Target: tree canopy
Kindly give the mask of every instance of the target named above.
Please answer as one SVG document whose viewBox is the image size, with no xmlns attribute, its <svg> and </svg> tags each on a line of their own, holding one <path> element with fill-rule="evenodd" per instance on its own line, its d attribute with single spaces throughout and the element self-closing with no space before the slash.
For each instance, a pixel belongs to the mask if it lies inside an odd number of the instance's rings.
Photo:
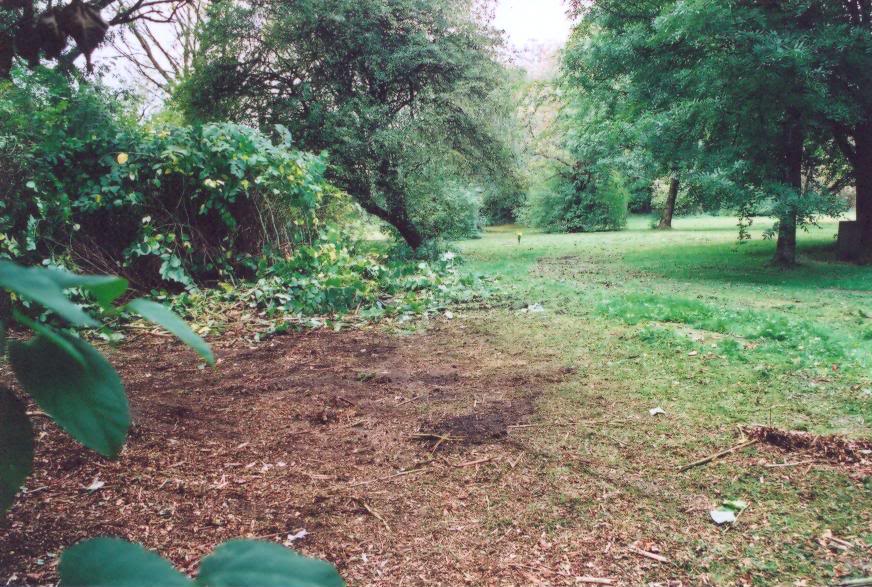
<svg viewBox="0 0 872 587">
<path fill-rule="evenodd" d="M 468 0 L 296 0 L 291 2 L 262 0 L 250 3 L 224 2 L 212 5 L 200 41 L 200 52 L 194 73 L 179 91 L 179 100 L 194 119 L 231 119 L 267 128 L 277 123 L 285 125 L 304 149 L 329 152 L 333 180 L 355 198 L 365 210 L 390 223 L 414 249 L 432 235 L 426 231 L 427 201 L 444 186 L 436 181 L 430 194 L 415 187 L 423 177 L 433 178 L 433 161 L 439 161 L 453 176 L 508 185 L 513 172 L 512 152 L 501 138 L 492 106 L 505 80 L 502 66 L 496 60 L 499 36 L 475 19 Z"/>
</svg>

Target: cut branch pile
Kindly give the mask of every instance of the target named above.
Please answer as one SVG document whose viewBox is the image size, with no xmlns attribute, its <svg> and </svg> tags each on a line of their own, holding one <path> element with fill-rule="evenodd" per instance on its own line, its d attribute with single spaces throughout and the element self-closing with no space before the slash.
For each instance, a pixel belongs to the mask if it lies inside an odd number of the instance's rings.
<svg viewBox="0 0 872 587">
<path fill-rule="evenodd" d="M 842 436 L 820 436 L 804 432 L 792 431 L 786 431 L 768 427 L 753 427 L 744 429 L 744 433 L 764 444 L 768 444 L 789 451 L 808 451 L 823 459 L 841 464 L 858 465 L 872 465 L 872 441 L 864 440 L 851 440 Z"/>
</svg>

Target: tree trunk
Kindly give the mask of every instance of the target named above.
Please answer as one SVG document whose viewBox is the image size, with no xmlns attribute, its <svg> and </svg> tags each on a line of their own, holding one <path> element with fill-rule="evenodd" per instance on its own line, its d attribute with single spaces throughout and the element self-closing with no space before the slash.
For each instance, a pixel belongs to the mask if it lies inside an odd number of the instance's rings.
<svg viewBox="0 0 872 587">
<path fill-rule="evenodd" d="M 424 238 L 417 226 L 406 217 L 405 213 L 390 214 L 387 221 L 394 226 L 406 242 L 413 250 L 417 250 L 424 242 Z"/>
<path fill-rule="evenodd" d="M 680 181 L 678 175 L 676 174 L 671 177 L 670 185 L 665 205 L 657 228 L 660 230 L 667 230 L 672 228 L 672 222 L 677 198 L 680 186 Z"/>
<path fill-rule="evenodd" d="M 802 194 L 802 167 L 804 156 L 804 131 L 798 115 L 789 114 L 785 126 L 784 138 L 783 183 L 791 187 L 798 193 Z M 797 210 L 794 204 L 789 204 L 780 216 L 776 252 L 773 262 L 778 265 L 788 267 L 796 264 L 797 218 Z"/>
<path fill-rule="evenodd" d="M 777 265 L 785 267 L 789 267 L 795 265 L 796 261 L 796 216 L 795 212 L 789 212 L 782 215 L 779 219 L 778 237 L 775 256 L 773 262 Z"/>
<path fill-rule="evenodd" d="M 855 137 L 856 149 L 856 164 L 855 168 L 856 190 L 856 217 L 859 234 L 859 249 L 856 256 L 857 260 L 863 263 L 872 263 L 872 124 L 867 124 L 859 127 Z"/>
</svg>

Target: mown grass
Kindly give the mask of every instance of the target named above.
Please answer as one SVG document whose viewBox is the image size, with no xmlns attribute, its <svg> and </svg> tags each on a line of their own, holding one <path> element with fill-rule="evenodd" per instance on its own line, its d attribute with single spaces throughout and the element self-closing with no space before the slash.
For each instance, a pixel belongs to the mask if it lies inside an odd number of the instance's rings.
<svg viewBox="0 0 872 587">
<path fill-rule="evenodd" d="M 778 455 L 752 449 L 745 454 L 677 475 L 675 467 L 736 443 L 736 425 L 758 424 L 868 438 L 872 409 L 872 269 L 840 263 L 833 258 L 835 223 L 827 223 L 800 236 L 800 266 L 788 271 L 768 265 L 775 244 L 760 238 L 766 223 L 756 223 L 752 242 L 737 245 L 735 220 L 727 218 L 681 218 L 670 232 L 651 231 L 648 219 L 638 217 L 621 233 L 554 235 L 526 231 L 518 245 L 515 227 L 490 231 L 483 239 L 461 243 L 469 271 L 499 277 L 508 306 L 474 318 L 499 347 L 543 361 L 554 361 L 576 370 L 576 375 L 548 394 L 539 407 L 541 419 L 600 420 L 606 422 L 598 431 L 580 430 L 567 437 L 562 429 L 531 438 L 545 455 L 568 443 L 593 456 L 591 470 L 567 474 L 562 465 L 551 467 L 556 511 L 565 511 L 543 527 L 567 525 L 570 507 L 586 507 L 573 488 L 594 478 L 615 480 L 620 498 L 597 506 L 597 520 L 614 525 L 615 532 L 629 539 L 658 536 L 690 577 L 708 577 L 716 584 L 790 585 L 805 578 L 811 585 L 833 580 L 835 574 L 862 575 L 862 557 L 851 553 L 835 556 L 816 540 L 826 531 L 872 543 L 872 482 L 835 467 L 767 468 L 760 464 Z M 709 499 L 743 498 L 753 503 L 739 525 L 728 533 L 714 527 L 705 510 L 688 510 L 687 501 L 694 496 Z M 526 305 L 542 303 L 544 313 L 521 312 Z M 648 408 L 664 407 L 667 417 L 651 418 Z"/>
</svg>

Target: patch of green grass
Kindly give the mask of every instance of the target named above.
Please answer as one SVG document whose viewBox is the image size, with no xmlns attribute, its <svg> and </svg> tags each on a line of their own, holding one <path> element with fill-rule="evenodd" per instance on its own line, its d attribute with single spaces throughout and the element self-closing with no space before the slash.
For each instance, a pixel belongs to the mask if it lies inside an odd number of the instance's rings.
<svg viewBox="0 0 872 587">
<path fill-rule="evenodd" d="M 868 437 L 872 410 L 872 269 L 833 261 L 835 222 L 800 235 L 800 266 L 786 271 L 769 265 L 775 243 L 759 238 L 766 222 L 755 222 L 754 241 L 738 246 L 735 218 L 678 218 L 673 231 L 651 231 L 648 218 L 634 217 L 625 232 L 569 235 L 541 234 L 525 230 L 519 245 L 513 229 L 489 232 L 483 239 L 460 244 L 467 261 L 464 270 L 499 278 L 506 304 L 471 318 L 498 348 L 531 361 L 573 367 L 576 373 L 549 391 L 537 408 L 540 421 L 595 421 L 598 425 L 540 429 L 527 440 L 543 458 L 543 479 L 549 489 L 536 510 L 543 528 L 565 527 L 589 535 L 607 526 L 607 534 L 629 543 L 640 538 L 658 541 L 695 585 L 703 573 L 715 584 L 789 585 L 803 578 L 813 585 L 832 582 L 836 567 L 857 576 L 859 555 L 835 555 L 816 541 L 827 528 L 837 536 L 864 539 L 872 522 L 872 483 L 830 468 L 765 468 L 761 462 L 794 459 L 762 447 L 680 474 L 675 467 L 734 445 L 736 425 L 772 425 L 780 428 Z M 706 508 L 687 507 L 697 499 L 717 503 L 728 498 L 742 498 L 752 504 L 737 527 L 726 532 L 710 523 Z M 519 311 L 530 303 L 542 303 L 546 312 L 534 314 Z M 577 455 L 584 465 L 567 468 L 567 455 Z M 663 406 L 666 416 L 649 416 L 649 408 Z M 646 580 L 663 580 L 653 568 Z"/>
<path fill-rule="evenodd" d="M 651 321 L 685 324 L 704 331 L 724 334 L 752 341 L 762 341 L 762 345 L 754 347 L 758 352 L 789 361 L 794 367 L 804 368 L 842 362 L 846 367 L 868 372 L 872 347 L 868 344 L 865 331 L 856 334 L 838 333 L 817 322 L 774 311 L 723 308 L 719 305 L 680 297 L 637 293 L 606 300 L 598 306 L 601 313 L 631 325 Z M 724 352 L 736 358 L 739 345 L 735 340 L 728 339 L 723 342 Z"/>
</svg>

